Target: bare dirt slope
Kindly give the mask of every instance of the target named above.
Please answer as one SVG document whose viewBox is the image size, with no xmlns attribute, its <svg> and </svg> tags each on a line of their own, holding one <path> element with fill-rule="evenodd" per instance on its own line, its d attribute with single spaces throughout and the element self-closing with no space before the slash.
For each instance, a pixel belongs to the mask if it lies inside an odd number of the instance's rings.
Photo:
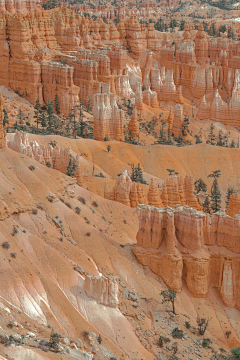
<svg viewBox="0 0 240 360">
<path fill-rule="evenodd" d="M 35 333 L 37 339 L 28 344 L 28 338 L 23 338 L 24 346 L 0 346 L 0 354 L 7 359 L 82 359 L 79 354 L 80 349 L 94 355 L 94 359 L 108 359 L 112 357 L 130 359 L 156 359 L 157 354 L 162 353 L 165 359 L 166 352 L 156 345 L 160 334 L 169 335 L 172 328 L 179 326 L 187 331 L 185 342 L 178 340 L 182 358 L 186 358 L 185 348 L 189 345 L 190 353 L 194 354 L 196 346 L 192 339 L 200 340 L 198 336 L 185 329 L 184 324 L 187 319 L 195 326 L 198 315 L 211 319 L 207 337 L 211 338 L 214 348 L 233 346 L 239 344 L 240 322 L 239 311 L 226 308 L 220 301 L 216 290 L 212 288 L 207 299 L 195 299 L 185 289 L 178 295 L 177 308 L 178 315 L 174 318 L 170 316 L 159 295 L 162 289 L 166 288 L 162 280 L 138 263 L 131 250 L 135 242 L 138 225 L 136 210 L 115 202 L 108 201 L 76 185 L 72 179 L 57 171 L 48 168 L 27 157 L 4 148 L 0 152 L 0 176 L 1 180 L 0 197 L 0 244 L 8 242 L 9 248 L 0 246 L 0 269 L 1 273 L 0 296 L 0 319 L 1 333 L 27 335 L 28 331 Z M 105 275 L 112 274 L 121 278 L 119 310 L 113 309 L 98 304 L 86 296 L 83 285 L 85 277 L 73 269 L 76 264 L 94 275 L 101 273 Z M 184 148 L 185 153 L 183 159 L 179 150 L 175 154 L 174 149 L 157 147 L 153 152 L 157 166 L 157 174 L 160 178 L 166 171 L 162 164 L 167 151 L 176 161 L 181 171 L 187 171 L 192 160 L 196 167 L 200 162 L 197 155 L 214 157 L 212 161 L 220 164 L 214 147 L 204 148 L 196 146 L 191 148 Z M 49 340 L 51 328 L 69 338 L 82 340 L 77 357 L 73 357 L 73 350 L 63 346 L 62 354 L 46 353 L 37 348 L 39 339 Z M 151 168 L 150 156 L 147 148 L 126 147 L 125 158 L 116 144 L 112 143 L 112 156 L 114 166 L 121 166 L 128 158 L 141 159 L 144 169 L 150 172 Z M 84 148 L 100 166 L 104 167 L 105 144 L 85 140 L 71 143 L 75 151 L 80 151 Z M 238 150 L 223 149 L 221 159 L 226 158 L 227 164 L 238 162 Z M 91 343 L 82 336 L 84 331 L 102 334 L 102 345 Z M 137 302 L 126 298 L 126 290 L 132 290 L 137 298 Z M 201 348 L 202 353 L 209 359 L 209 350 Z M 77 199 L 82 196 L 86 201 L 85 205 Z M 227 330 L 232 332 L 230 339 L 225 336 Z M 76 206 L 81 209 L 79 216 L 75 210 Z M 186 152 L 190 150 L 189 160 Z M 29 169 L 32 164 L 35 168 Z"/>
</svg>

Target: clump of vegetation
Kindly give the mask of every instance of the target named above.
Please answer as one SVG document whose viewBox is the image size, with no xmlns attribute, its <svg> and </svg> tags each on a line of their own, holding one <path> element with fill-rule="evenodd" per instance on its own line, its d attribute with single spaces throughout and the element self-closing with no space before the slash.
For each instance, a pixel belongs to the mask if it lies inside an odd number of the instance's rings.
<svg viewBox="0 0 240 360">
<path fill-rule="evenodd" d="M 16 253 L 10 253 L 10 255 L 12 258 L 16 258 L 17 254 L 16 256 Z"/>
<path fill-rule="evenodd" d="M 88 232 L 87 231 L 86 236 L 90 236 L 91 234 L 92 233 Z"/>
<path fill-rule="evenodd" d="M 97 338 L 98 343 L 101 344 L 102 342 L 102 338 L 100 334 L 99 334 Z"/>
<path fill-rule="evenodd" d="M 207 186 L 201 178 L 200 178 L 194 182 L 194 187 L 197 194 L 201 191 L 204 192 L 208 191 L 207 190 Z"/>
<path fill-rule="evenodd" d="M 72 208 L 70 203 L 66 202 L 65 205 L 69 208 L 71 209 Z"/>
<path fill-rule="evenodd" d="M 170 342 L 170 339 L 167 337 L 163 337 L 165 336 L 160 335 L 158 342 L 158 346 L 162 348 L 164 345 L 164 343 L 166 343 Z"/>
<path fill-rule="evenodd" d="M 208 347 L 211 342 L 211 340 L 207 338 L 208 339 L 204 338 L 202 344 L 202 345 L 204 348 Z"/>
<path fill-rule="evenodd" d="M 98 203 L 95 201 L 94 200 L 92 204 L 94 207 L 98 207 Z"/>
<path fill-rule="evenodd" d="M 176 328 L 175 327 L 171 333 L 172 337 L 175 338 L 182 339 L 183 335 L 184 335 L 182 330 L 177 327 Z"/>
<path fill-rule="evenodd" d="M 52 331 L 50 337 L 49 346 L 53 348 L 58 348 L 59 343 L 61 335 L 60 337 L 60 334 L 56 333 Z"/>
<path fill-rule="evenodd" d="M 43 206 L 40 204 L 38 204 L 36 205 L 39 210 L 44 210 Z"/>
<path fill-rule="evenodd" d="M 81 213 L 81 209 L 78 207 L 76 207 L 75 210 L 78 215 Z"/>
<path fill-rule="evenodd" d="M 32 209 L 32 214 L 37 215 L 38 211 L 37 209 Z"/>
<path fill-rule="evenodd" d="M 31 171 L 35 170 L 35 166 L 34 165 L 30 165 L 29 168 Z"/>
<path fill-rule="evenodd" d="M 161 296 L 163 296 L 163 298 L 162 303 L 169 302 L 172 304 L 172 310 L 173 314 L 176 314 L 175 309 L 175 304 L 177 292 L 176 291 L 172 289 L 167 289 L 169 290 L 161 291 Z"/>
<path fill-rule="evenodd" d="M 2 247 L 7 250 L 10 248 L 10 243 L 7 241 L 2 243 Z"/>
<path fill-rule="evenodd" d="M 89 336 L 89 332 L 85 331 L 84 330 L 83 335 L 84 339 L 86 340 Z"/>
<path fill-rule="evenodd" d="M 78 198 L 78 199 L 81 203 L 85 205 L 86 203 L 86 202 L 85 198 L 81 197 Z"/>
<path fill-rule="evenodd" d="M 50 168 L 51 167 L 51 163 L 50 162 L 46 162 L 46 166 Z"/>
<path fill-rule="evenodd" d="M 190 329 L 191 326 L 189 322 L 185 322 L 185 325 L 187 329 Z"/>
<path fill-rule="evenodd" d="M 199 318 L 198 316 L 197 320 L 198 328 L 199 335 L 204 335 L 205 332 L 208 326 L 209 321 L 204 318 Z"/>
<path fill-rule="evenodd" d="M 16 226 L 14 225 L 13 227 L 12 236 L 15 236 L 18 232 L 18 230 Z"/>
<path fill-rule="evenodd" d="M 12 329 L 14 325 L 12 322 L 10 322 L 7 324 L 7 328 L 8 327 Z"/>
<path fill-rule="evenodd" d="M 131 176 L 131 180 L 134 182 L 143 183 L 141 184 L 146 184 L 148 183 L 144 180 L 142 170 L 139 162 L 137 166 L 134 166 L 134 164 L 131 164 L 132 170 Z"/>
</svg>

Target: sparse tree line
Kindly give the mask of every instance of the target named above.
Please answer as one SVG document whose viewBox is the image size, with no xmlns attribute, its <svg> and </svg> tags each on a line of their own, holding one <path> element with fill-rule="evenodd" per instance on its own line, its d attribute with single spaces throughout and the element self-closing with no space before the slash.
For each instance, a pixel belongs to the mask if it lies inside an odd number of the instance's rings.
<svg viewBox="0 0 240 360">
<path fill-rule="evenodd" d="M 17 115 L 17 120 L 14 124 L 13 129 L 9 127 L 9 120 L 7 111 L 4 109 L 4 114 L 3 125 L 7 132 L 16 130 L 21 130 L 37 134 L 53 134 L 70 137 L 80 137 L 93 138 L 93 126 L 86 122 L 85 119 L 84 111 L 91 113 L 92 109 L 91 99 L 89 99 L 86 108 L 81 100 L 75 105 L 71 110 L 68 116 L 66 117 L 61 116 L 58 95 L 56 95 L 54 101 L 52 101 L 47 104 L 41 104 L 37 98 L 34 108 L 34 116 L 33 116 L 35 125 L 31 125 L 28 118 L 20 108 Z"/>
</svg>

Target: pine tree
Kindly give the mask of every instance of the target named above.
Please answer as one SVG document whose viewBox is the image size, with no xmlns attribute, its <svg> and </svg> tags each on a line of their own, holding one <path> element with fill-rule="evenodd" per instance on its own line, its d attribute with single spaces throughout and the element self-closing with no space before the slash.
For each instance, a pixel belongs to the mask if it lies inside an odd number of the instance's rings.
<svg viewBox="0 0 240 360">
<path fill-rule="evenodd" d="M 221 208 L 221 194 L 220 192 L 217 178 L 215 178 L 213 182 L 211 196 L 211 209 L 214 213 L 220 210 Z"/>
<path fill-rule="evenodd" d="M 169 290 L 161 291 L 161 296 L 163 296 L 163 298 L 162 303 L 169 302 L 172 304 L 172 311 L 175 315 L 176 314 L 175 309 L 175 304 L 177 293 L 178 292 L 172 289 L 167 289 Z"/>
<path fill-rule="evenodd" d="M 70 155 L 69 162 L 68 167 L 67 165 L 67 170 L 66 174 L 69 176 L 73 177 L 74 176 L 77 169 L 77 167 L 75 159 L 72 155 Z"/>
<path fill-rule="evenodd" d="M 210 130 L 208 136 L 208 138 L 206 142 L 208 144 L 215 145 L 216 141 L 216 137 L 214 133 L 214 130 L 215 128 L 213 123 L 211 123 Z"/>
<path fill-rule="evenodd" d="M 202 131 L 200 128 L 199 134 L 196 134 L 195 136 L 196 140 L 196 144 L 202 143 Z"/>
<path fill-rule="evenodd" d="M 173 145 L 172 137 L 171 132 L 171 127 L 169 122 L 168 127 L 168 135 L 167 144 L 169 145 Z"/>
<path fill-rule="evenodd" d="M 207 195 L 203 204 L 203 208 L 202 210 L 206 213 L 210 214 L 211 210 L 210 207 L 210 203 L 209 196 Z"/>
<path fill-rule="evenodd" d="M 56 114 L 59 115 L 60 113 L 60 108 L 58 96 L 56 93 L 54 101 L 54 106 Z"/>
<path fill-rule="evenodd" d="M 19 111 L 17 115 L 19 126 L 20 124 L 20 128 L 22 128 L 24 120 L 25 120 L 25 118 L 24 114 L 20 108 Z"/>
<path fill-rule="evenodd" d="M 47 121 L 46 117 L 45 112 L 42 111 L 40 115 L 40 121 L 42 128 L 45 128 L 47 125 Z"/>
<path fill-rule="evenodd" d="M 224 141 L 224 134 L 222 130 L 219 130 L 218 136 L 217 137 L 217 141 L 216 145 L 219 146 L 224 146 L 225 142 Z"/>
<path fill-rule="evenodd" d="M 55 115 L 54 117 L 55 110 L 54 112 L 54 106 L 53 102 L 49 102 L 51 103 L 47 104 L 47 126 L 48 130 L 52 130 L 53 128 Z"/>
<path fill-rule="evenodd" d="M 35 120 L 33 121 L 36 123 L 37 127 L 37 133 L 38 131 L 38 127 L 41 122 L 41 105 L 39 100 L 37 97 L 36 102 L 34 108 L 34 116 L 33 116 Z"/>
<path fill-rule="evenodd" d="M 228 208 L 230 197 L 234 192 L 235 194 L 235 191 L 233 187 L 229 187 L 228 185 L 226 200 L 226 210 Z"/>
<path fill-rule="evenodd" d="M 175 170 L 173 169 L 167 169 L 168 173 L 169 171 L 169 176 L 175 174 Z"/>
<path fill-rule="evenodd" d="M 6 124 L 9 124 L 8 115 L 8 113 L 6 109 L 3 109 L 4 116 L 3 123 L 4 128 Z"/>
<path fill-rule="evenodd" d="M 189 116 L 188 118 L 185 114 L 184 117 L 182 124 L 182 133 L 183 137 L 186 137 L 188 133 L 190 133 L 188 126 L 189 126 Z"/>
<path fill-rule="evenodd" d="M 206 192 L 207 190 L 207 186 L 201 178 L 200 178 L 194 182 L 195 192 L 196 190 L 197 194 L 201 191 Z"/>
</svg>

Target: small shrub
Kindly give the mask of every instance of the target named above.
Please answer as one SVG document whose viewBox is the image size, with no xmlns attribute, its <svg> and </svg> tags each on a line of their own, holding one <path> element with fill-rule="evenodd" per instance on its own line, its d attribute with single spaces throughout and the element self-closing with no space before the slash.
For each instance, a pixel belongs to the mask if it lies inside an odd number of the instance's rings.
<svg viewBox="0 0 240 360">
<path fill-rule="evenodd" d="M 53 202 L 53 198 L 52 197 L 48 197 L 48 200 L 51 204 Z"/>
<path fill-rule="evenodd" d="M 10 245 L 8 241 L 4 242 L 3 241 L 2 246 L 3 248 L 8 250 L 10 247 Z"/>
<path fill-rule="evenodd" d="M 208 321 L 204 318 L 197 318 L 198 329 L 199 335 L 204 335 L 204 334 L 206 330 L 208 325 Z"/>
<path fill-rule="evenodd" d="M 204 348 L 209 347 L 207 346 L 211 343 L 210 339 L 205 339 L 204 337 L 202 344 L 202 345 Z"/>
<path fill-rule="evenodd" d="M 85 198 L 81 197 L 78 198 L 78 199 L 81 203 L 85 205 L 86 203 L 86 202 Z"/>
<path fill-rule="evenodd" d="M 191 326 L 189 322 L 185 322 L 185 325 L 188 330 Z"/>
<path fill-rule="evenodd" d="M 61 336 L 59 334 L 52 331 L 50 337 L 49 346 L 53 348 L 57 348 L 59 344 L 60 338 Z"/>
<path fill-rule="evenodd" d="M 17 230 L 16 226 L 13 226 L 13 229 L 12 236 L 15 236 L 18 232 L 18 228 Z"/>
<path fill-rule="evenodd" d="M 163 347 L 164 343 L 166 343 L 170 342 L 170 339 L 167 337 L 163 337 L 165 336 L 160 335 L 158 342 L 159 347 Z"/>
<path fill-rule="evenodd" d="M 92 204 L 94 207 L 98 207 L 98 203 L 95 201 L 94 200 Z"/>
<path fill-rule="evenodd" d="M 70 203 L 65 203 L 66 206 L 71 209 L 72 208 Z"/>
<path fill-rule="evenodd" d="M 227 331 L 226 333 L 227 339 L 230 337 L 231 333 L 231 331 Z"/>
<path fill-rule="evenodd" d="M 183 336 L 183 331 L 180 329 L 176 327 L 171 333 L 172 337 L 174 338 L 181 339 Z"/>
<path fill-rule="evenodd" d="M 102 218 L 106 223 L 106 220 L 105 216 L 102 216 Z"/>
<path fill-rule="evenodd" d="M 14 342 L 14 338 L 13 335 L 11 335 L 9 336 L 9 340 L 12 344 Z"/>
<path fill-rule="evenodd" d="M 88 220 L 85 222 L 88 224 L 90 224 L 90 221 Z"/>
<path fill-rule="evenodd" d="M 127 220 L 125 219 L 123 220 L 124 224 L 127 224 Z"/>
<path fill-rule="evenodd" d="M 31 171 L 35 170 L 35 166 L 34 165 L 30 165 L 29 168 Z"/>
<path fill-rule="evenodd" d="M 51 167 L 51 163 L 49 161 L 48 163 L 47 161 L 46 166 L 50 168 Z"/>
<path fill-rule="evenodd" d="M 95 215 L 95 210 L 91 207 L 90 208 L 93 214 L 94 213 Z"/>
<path fill-rule="evenodd" d="M 89 335 L 89 332 L 85 331 L 84 330 L 83 335 L 84 339 L 87 339 Z"/>
<path fill-rule="evenodd" d="M 36 205 L 39 210 L 44 210 L 43 206 L 40 204 L 38 204 Z"/>
<path fill-rule="evenodd" d="M 16 258 L 17 254 L 16 256 L 16 253 L 10 253 L 10 255 L 12 258 Z"/>
<path fill-rule="evenodd" d="M 12 329 L 14 325 L 12 322 L 10 322 L 7 324 L 7 328 L 8 327 Z"/>
<path fill-rule="evenodd" d="M 65 203 L 64 199 L 62 198 L 60 198 L 60 201 L 64 203 Z"/>
<path fill-rule="evenodd" d="M 37 215 L 38 211 L 37 209 L 32 209 L 32 214 Z"/>
<path fill-rule="evenodd" d="M 78 215 L 81 213 L 81 209 L 78 207 L 76 207 L 75 210 Z"/>
<path fill-rule="evenodd" d="M 99 335 L 97 338 L 98 343 L 101 344 L 102 342 L 102 338 L 100 334 Z"/>
<path fill-rule="evenodd" d="M 86 236 L 90 236 L 91 234 L 92 233 L 88 232 L 87 231 Z"/>
</svg>

